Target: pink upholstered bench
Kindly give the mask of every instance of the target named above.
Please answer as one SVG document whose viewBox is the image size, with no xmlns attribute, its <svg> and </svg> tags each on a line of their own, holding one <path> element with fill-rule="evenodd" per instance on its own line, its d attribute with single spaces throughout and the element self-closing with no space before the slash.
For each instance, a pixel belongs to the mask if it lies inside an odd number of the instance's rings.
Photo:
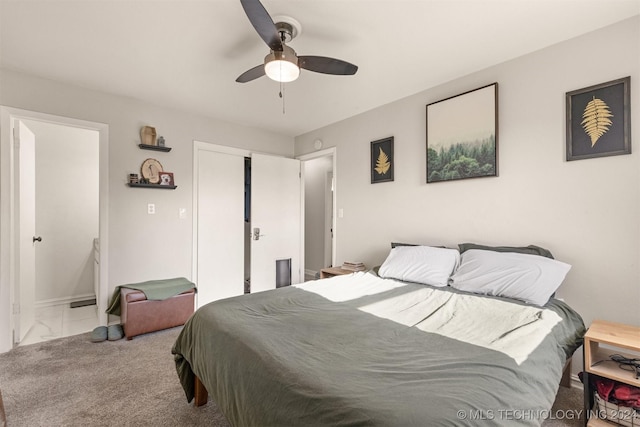
<svg viewBox="0 0 640 427">
<path fill-rule="evenodd" d="M 141 291 L 124 287 L 120 288 L 121 322 L 125 335 L 129 341 L 135 336 L 151 332 L 183 325 L 194 312 L 194 302 L 195 290 L 191 289 L 175 296 L 162 300 L 147 300 L 145 294 Z"/>
</svg>

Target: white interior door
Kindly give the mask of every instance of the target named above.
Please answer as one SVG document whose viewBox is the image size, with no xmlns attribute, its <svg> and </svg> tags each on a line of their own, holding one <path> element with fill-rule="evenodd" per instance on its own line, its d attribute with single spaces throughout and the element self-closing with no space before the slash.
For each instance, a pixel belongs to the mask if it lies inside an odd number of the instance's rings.
<svg viewBox="0 0 640 427">
<path fill-rule="evenodd" d="M 198 287 L 197 304 L 200 307 L 212 301 L 243 294 L 244 286 L 244 156 L 213 151 L 199 150 L 197 157 L 197 269 L 196 278 Z"/>
<path fill-rule="evenodd" d="M 35 134 L 21 121 L 16 121 L 14 138 L 17 156 L 19 197 L 18 213 L 19 222 L 18 233 L 19 259 L 18 278 L 17 282 L 18 308 L 19 315 L 16 320 L 16 342 L 21 342 L 35 322 L 35 250 L 38 243 L 35 239 L 36 235 L 35 212 Z"/>
<path fill-rule="evenodd" d="M 266 155 L 252 154 L 251 161 L 251 228 L 253 232 L 251 247 L 251 292 L 258 292 L 276 288 L 276 261 L 291 259 L 291 284 L 300 283 L 301 239 L 301 184 L 299 160 Z"/>
</svg>

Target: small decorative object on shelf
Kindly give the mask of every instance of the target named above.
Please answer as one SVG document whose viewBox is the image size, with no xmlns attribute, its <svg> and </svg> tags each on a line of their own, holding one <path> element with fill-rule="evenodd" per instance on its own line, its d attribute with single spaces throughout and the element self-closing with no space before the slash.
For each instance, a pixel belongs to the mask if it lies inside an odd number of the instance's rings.
<svg viewBox="0 0 640 427">
<path fill-rule="evenodd" d="M 165 145 L 165 138 L 163 136 L 159 136 L 157 140 L 157 146 L 160 147 L 164 147 Z"/>
<path fill-rule="evenodd" d="M 160 181 L 159 173 L 164 171 L 161 163 L 157 159 L 149 158 L 144 160 L 141 166 L 141 173 L 142 177 L 146 179 L 149 183 L 154 184 L 158 184 Z"/>
<path fill-rule="evenodd" d="M 157 133 L 155 128 L 150 126 L 143 126 L 140 131 L 141 137 L 141 141 L 142 145 L 155 146 L 157 145 L 156 137 Z"/>
<path fill-rule="evenodd" d="M 139 175 L 136 173 L 130 173 L 128 176 L 128 181 L 131 185 L 132 182 L 133 184 L 138 183 L 140 182 Z"/>
<path fill-rule="evenodd" d="M 159 185 L 168 186 L 173 186 L 174 184 L 174 177 L 173 173 L 164 171 L 159 173 L 160 181 Z"/>
</svg>

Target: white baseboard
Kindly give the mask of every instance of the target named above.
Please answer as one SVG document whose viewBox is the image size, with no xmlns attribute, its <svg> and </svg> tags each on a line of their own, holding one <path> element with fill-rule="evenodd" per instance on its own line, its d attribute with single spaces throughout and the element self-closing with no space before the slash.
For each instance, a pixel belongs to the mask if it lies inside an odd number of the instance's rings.
<svg viewBox="0 0 640 427">
<path fill-rule="evenodd" d="M 572 373 L 571 376 L 571 388 L 575 389 L 584 390 L 583 385 L 579 378 L 577 374 Z"/>
<path fill-rule="evenodd" d="M 54 306 L 59 305 L 68 305 L 74 302 L 86 300 L 90 299 L 94 299 L 97 297 L 92 292 L 87 294 L 57 298 L 45 300 L 40 300 L 35 302 L 35 308 L 42 308 Z"/>
</svg>

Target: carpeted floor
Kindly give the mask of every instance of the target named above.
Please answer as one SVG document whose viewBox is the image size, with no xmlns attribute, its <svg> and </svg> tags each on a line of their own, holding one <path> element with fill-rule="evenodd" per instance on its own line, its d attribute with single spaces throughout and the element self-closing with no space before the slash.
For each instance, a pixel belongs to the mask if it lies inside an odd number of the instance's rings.
<svg viewBox="0 0 640 427">
<path fill-rule="evenodd" d="M 174 328 L 137 337 L 130 341 L 124 340 L 93 343 L 89 342 L 90 333 L 20 347 L 0 355 L 0 385 L 9 427 L 70 426 L 228 426 L 228 423 L 212 401 L 199 409 L 188 403 L 179 382 L 170 350 L 181 328 Z M 551 419 L 545 421 L 544 427 L 581 426 L 583 421 L 574 416 L 583 407 L 581 390 L 561 388 L 551 413 Z"/>
<path fill-rule="evenodd" d="M 79 335 L 21 347 L 0 355 L 0 383 L 9 427 L 68 426 L 228 426 L 227 421 L 212 401 L 199 409 L 189 404 L 179 383 L 171 350 L 180 327 L 136 337 L 132 340 L 107 341 L 99 343 L 90 343 L 90 334 Z"/>
</svg>

